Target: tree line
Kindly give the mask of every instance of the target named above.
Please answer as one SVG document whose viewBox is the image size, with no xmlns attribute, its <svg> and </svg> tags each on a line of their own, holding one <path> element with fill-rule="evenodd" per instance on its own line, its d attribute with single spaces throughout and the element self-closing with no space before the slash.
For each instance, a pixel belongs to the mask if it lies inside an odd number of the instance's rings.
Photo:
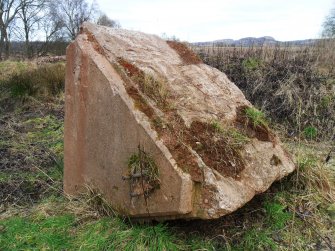
<svg viewBox="0 0 335 251">
<path fill-rule="evenodd" d="M 99 5 L 94 1 L 91 5 L 85 0 L 0 0 L 0 60 L 7 59 L 11 54 L 12 47 L 19 46 L 22 52 L 23 56 L 29 58 L 35 56 L 43 55 L 47 53 L 52 45 L 56 43 L 60 43 L 67 44 L 68 41 L 73 40 L 79 31 L 80 25 L 86 21 L 91 21 L 101 25 L 119 28 L 120 24 L 116 21 L 110 18 L 104 13 L 99 10 Z"/>
<path fill-rule="evenodd" d="M 14 49 L 20 51 L 20 55 L 28 58 L 43 55 L 49 52 L 51 47 L 56 45 L 62 45 L 64 49 L 69 40 L 73 40 L 79 31 L 81 23 L 85 21 L 92 21 L 98 24 L 117 28 L 121 25 L 99 10 L 98 4 L 94 1 L 90 4 L 85 0 L 0 0 L 0 60 L 7 59 L 11 54 Z M 322 36 L 328 38 L 335 38 L 335 8 L 333 8 L 325 19 L 323 26 Z"/>
</svg>

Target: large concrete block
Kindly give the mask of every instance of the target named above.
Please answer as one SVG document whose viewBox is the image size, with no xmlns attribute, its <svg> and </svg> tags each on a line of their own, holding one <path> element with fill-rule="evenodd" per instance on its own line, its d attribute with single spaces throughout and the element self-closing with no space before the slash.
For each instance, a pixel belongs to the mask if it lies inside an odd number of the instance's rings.
<svg viewBox="0 0 335 251">
<path fill-rule="evenodd" d="M 175 42 L 167 42 L 154 35 L 149 35 L 139 32 L 108 28 L 85 23 L 75 41 L 70 44 L 67 50 L 65 133 L 65 151 L 64 192 L 73 196 L 84 190 L 87 185 L 99 190 L 114 209 L 121 214 L 136 218 L 147 217 L 159 219 L 190 218 L 200 218 L 205 219 L 216 218 L 232 212 L 245 204 L 256 194 L 265 191 L 272 183 L 293 171 L 295 167 L 290 156 L 282 147 L 278 138 L 261 119 L 257 121 L 248 112 L 254 112 L 252 106 L 245 98 L 242 92 L 221 72 L 204 64 L 185 45 Z"/>
</svg>

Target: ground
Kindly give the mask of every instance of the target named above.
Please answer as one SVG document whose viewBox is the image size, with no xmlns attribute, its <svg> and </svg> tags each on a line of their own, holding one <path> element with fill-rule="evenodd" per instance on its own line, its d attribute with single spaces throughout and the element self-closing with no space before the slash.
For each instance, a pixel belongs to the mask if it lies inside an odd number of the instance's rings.
<svg viewBox="0 0 335 251">
<path fill-rule="evenodd" d="M 335 248 L 335 211 L 334 192 L 335 164 L 333 156 L 326 164 L 325 159 L 332 146 L 332 142 L 320 142 L 307 140 L 297 137 L 291 138 L 281 137 L 285 145 L 295 157 L 298 170 L 284 179 L 272 185 L 268 191 L 255 197 L 252 201 L 239 210 L 232 214 L 213 221 L 203 221 L 199 220 L 141 223 L 117 216 L 100 195 L 89 188 L 87 192 L 78 198 L 69 198 L 62 194 L 64 95 L 62 87 L 46 85 L 42 88 L 24 80 L 27 72 L 45 67 L 54 75 L 48 82 L 58 79 L 65 64 L 39 66 L 26 62 L 0 62 L 0 69 L 0 246 L 0 250 L 181 250 L 330 250 Z"/>
</svg>

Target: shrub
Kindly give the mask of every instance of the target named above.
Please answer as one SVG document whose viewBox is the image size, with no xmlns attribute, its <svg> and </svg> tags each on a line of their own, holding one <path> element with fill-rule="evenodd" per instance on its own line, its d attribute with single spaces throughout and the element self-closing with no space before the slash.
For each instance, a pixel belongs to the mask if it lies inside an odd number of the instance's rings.
<svg viewBox="0 0 335 251">
<path fill-rule="evenodd" d="M 252 58 L 248 58 L 244 60 L 243 59 L 242 65 L 244 69 L 249 70 L 256 70 L 260 67 L 261 63 L 262 62 L 259 59 L 255 58 L 250 57 Z"/>
<path fill-rule="evenodd" d="M 60 63 L 56 64 L 52 64 L 46 65 L 36 68 L 32 68 L 17 72 L 5 81 L 5 85 L 9 88 L 12 98 L 13 97 L 23 98 L 29 96 L 37 96 L 41 97 L 54 96 L 58 94 L 64 90 L 65 76 L 65 65 Z"/>
<path fill-rule="evenodd" d="M 9 80 L 7 84 L 9 85 L 10 89 L 11 96 L 15 97 L 19 97 L 21 98 L 27 96 L 33 96 L 36 94 L 37 90 L 36 85 L 35 85 L 31 76 L 30 72 L 25 72 L 20 74 L 16 74 Z"/>
<path fill-rule="evenodd" d="M 47 93 L 52 95 L 56 95 L 63 91 L 64 90 L 65 82 L 65 65 L 61 63 L 56 63 L 58 64 L 47 65 L 39 68 L 35 71 L 36 75 L 37 73 L 36 84 L 42 88 L 45 88 Z"/>
<path fill-rule="evenodd" d="M 306 138 L 311 140 L 316 138 L 318 133 L 317 128 L 316 128 L 312 126 L 307 126 L 309 127 L 304 128 L 303 133 Z"/>
</svg>

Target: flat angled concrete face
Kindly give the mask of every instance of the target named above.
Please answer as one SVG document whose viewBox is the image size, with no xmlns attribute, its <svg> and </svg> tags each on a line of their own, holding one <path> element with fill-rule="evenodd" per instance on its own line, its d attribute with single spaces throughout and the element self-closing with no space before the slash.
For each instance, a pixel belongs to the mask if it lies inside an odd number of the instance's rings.
<svg viewBox="0 0 335 251">
<path fill-rule="evenodd" d="M 133 107 L 133 102 L 126 94 L 122 81 L 109 62 L 99 54 L 94 51 L 89 42 L 84 38 L 78 37 L 76 42 L 70 45 L 67 51 L 67 56 L 75 59 L 74 61 L 68 60 L 67 65 L 66 101 L 65 138 L 65 156 L 64 187 L 65 193 L 74 194 L 82 190 L 85 184 L 99 189 L 103 193 L 114 208 L 124 214 L 131 216 L 147 215 L 148 210 L 151 216 L 185 214 L 191 212 L 192 183 L 188 175 L 178 171 L 169 153 L 162 144 L 156 142 L 157 135 L 150 129 L 150 125 L 146 117 Z M 161 183 L 160 189 L 156 191 L 148 202 L 148 208 L 143 196 L 135 197 L 130 197 L 129 181 L 123 178 L 128 172 L 127 162 L 132 155 L 137 152 L 138 145 L 142 146 L 145 151 L 149 152 L 160 168 L 159 172 Z M 152 201 L 159 201 L 159 203 L 152 203 Z"/>
<path fill-rule="evenodd" d="M 245 109 L 252 107 L 238 88 L 221 72 L 204 64 L 182 44 L 164 41 L 156 36 L 130 31 L 108 28 L 86 23 L 83 27 L 82 32 L 67 49 L 66 98 L 65 124 L 64 189 L 65 193 L 73 195 L 77 194 L 89 186 L 99 190 L 115 210 L 122 214 L 132 217 L 147 217 L 161 219 L 184 218 L 216 218 L 234 211 L 250 200 L 255 194 L 265 191 L 271 184 L 294 170 L 294 165 L 290 157 L 280 145 L 279 139 L 265 126 L 253 126 L 244 113 Z"/>
</svg>

